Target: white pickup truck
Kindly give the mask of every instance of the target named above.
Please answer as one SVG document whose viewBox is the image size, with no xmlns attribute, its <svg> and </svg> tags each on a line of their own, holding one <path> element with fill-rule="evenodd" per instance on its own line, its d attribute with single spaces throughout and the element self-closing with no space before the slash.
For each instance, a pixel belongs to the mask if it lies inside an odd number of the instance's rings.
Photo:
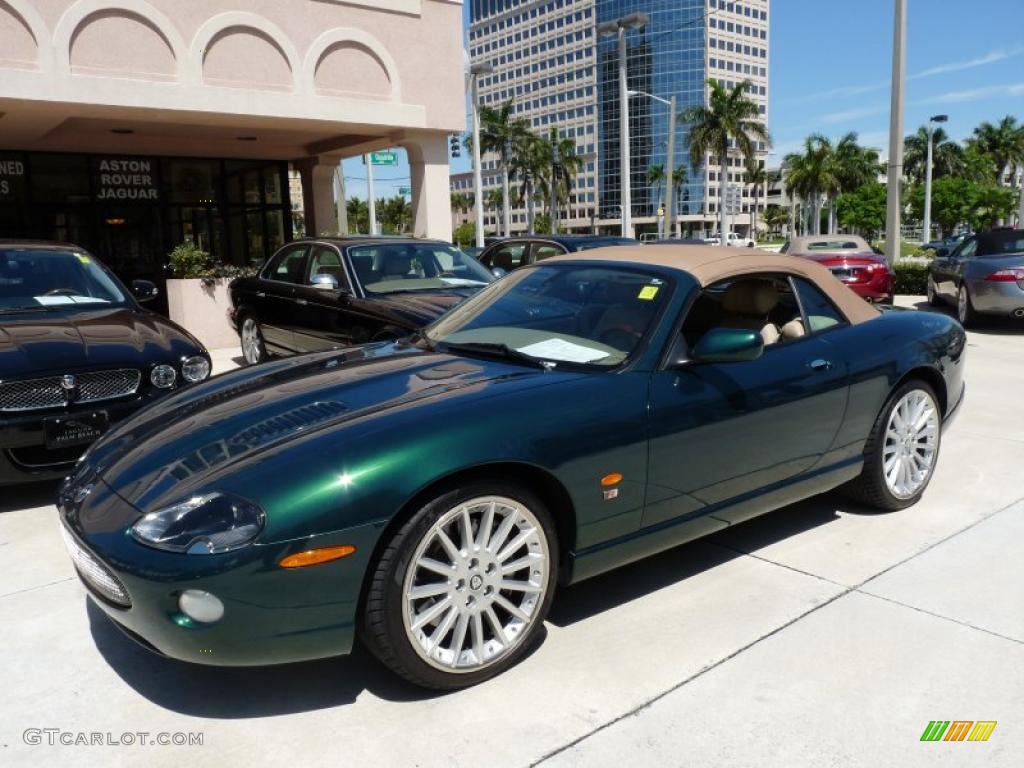
<svg viewBox="0 0 1024 768">
<path fill-rule="evenodd" d="M 744 237 L 734 232 L 729 232 L 727 239 L 727 245 L 734 247 L 741 247 L 754 248 L 756 244 L 752 238 Z M 720 235 L 716 234 L 704 239 L 705 244 L 720 245 Z"/>
</svg>

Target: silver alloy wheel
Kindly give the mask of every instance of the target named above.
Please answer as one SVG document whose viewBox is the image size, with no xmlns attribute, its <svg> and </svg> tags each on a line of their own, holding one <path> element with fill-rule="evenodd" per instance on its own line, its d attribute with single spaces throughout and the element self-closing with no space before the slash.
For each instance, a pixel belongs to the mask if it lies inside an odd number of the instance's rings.
<svg viewBox="0 0 1024 768">
<path fill-rule="evenodd" d="M 250 317 L 246 317 L 243 323 L 241 334 L 241 340 L 243 355 L 248 364 L 254 365 L 260 362 L 261 356 L 261 342 L 259 329 L 254 318 Z"/>
<path fill-rule="evenodd" d="M 913 389 L 905 394 L 891 411 L 885 434 L 885 441 L 882 453 L 883 471 L 888 489 L 897 498 L 903 500 L 913 497 L 926 483 L 933 469 L 939 437 L 939 422 L 938 409 L 932 397 L 925 390 Z"/>
<path fill-rule="evenodd" d="M 435 668 L 454 673 L 474 672 L 490 666 L 509 654 L 526 635 L 544 601 L 548 587 L 550 558 L 547 537 L 537 517 L 524 504 L 505 497 L 488 496 L 471 499 L 447 511 L 425 534 L 410 561 L 403 584 L 403 622 L 409 642 L 421 658 Z"/>
<path fill-rule="evenodd" d="M 966 321 L 968 313 L 968 305 L 969 299 L 966 287 L 961 284 L 958 294 L 958 302 L 957 306 L 958 310 L 958 319 L 962 324 Z"/>
</svg>

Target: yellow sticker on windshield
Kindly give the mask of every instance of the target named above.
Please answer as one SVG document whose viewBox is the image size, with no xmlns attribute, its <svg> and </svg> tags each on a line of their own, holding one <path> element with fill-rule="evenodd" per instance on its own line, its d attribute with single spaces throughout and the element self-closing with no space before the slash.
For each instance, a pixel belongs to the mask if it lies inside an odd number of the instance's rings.
<svg viewBox="0 0 1024 768">
<path fill-rule="evenodd" d="M 83 264 L 87 264 L 91 263 L 89 257 L 83 254 L 75 254 L 78 260 Z"/>
<path fill-rule="evenodd" d="M 643 300 L 653 300 L 659 291 L 659 286 L 653 285 L 643 286 L 638 295 L 638 299 Z"/>
</svg>

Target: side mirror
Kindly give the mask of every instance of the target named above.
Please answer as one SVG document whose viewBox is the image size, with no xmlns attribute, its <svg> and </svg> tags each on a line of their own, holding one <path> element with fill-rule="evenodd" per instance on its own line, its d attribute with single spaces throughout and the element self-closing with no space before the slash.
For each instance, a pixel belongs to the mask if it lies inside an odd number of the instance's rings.
<svg viewBox="0 0 1024 768">
<path fill-rule="evenodd" d="M 500 267 L 492 267 L 490 271 L 494 277 L 499 279 L 503 277 L 507 274 L 506 270 Z"/>
<path fill-rule="evenodd" d="M 714 362 L 718 363 L 739 362 L 756 360 L 763 354 L 764 346 L 763 338 L 759 332 L 751 330 L 723 328 L 713 328 L 703 335 L 691 351 L 691 359 L 701 362 Z"/>
<path fill-rule="evenodd" d="M 153 282 L 141 279 L 132 281 L 131 288 L 133 294 L 136 299 L 141 302 L 147 302 L 156 298 L 159 294 L 159 290 Z"/>
<path fill-rule="evenodd" d="M 315 289 L 327 291 L 338 291 L 340 288 L 339 280 L 333 275 L 329 274 L 318 274 L 313 276 L 310 285 Z"/>
</svg>

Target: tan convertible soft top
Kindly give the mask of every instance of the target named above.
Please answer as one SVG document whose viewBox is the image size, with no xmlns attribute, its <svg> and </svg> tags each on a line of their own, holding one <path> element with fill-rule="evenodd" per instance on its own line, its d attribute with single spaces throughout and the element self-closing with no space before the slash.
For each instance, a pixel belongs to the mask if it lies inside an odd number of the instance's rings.
<svg viewBox="0 0 1024 768">
<path fill-rule="evenodd" d="M 585 261 L 592 260 L 652 265 L 685 271 L 693 276 L 703 288 L 724 279 L 754 272 L 782 273 L 803 276 L 815 283 L 834 303 L 852 323 L 864 322 L 877 317 L 880 312 L 848 288 L 825 267 L 806 259 L 749 249 L 717 246 L 658 244 L 654 245 L 620 246 L 600 248 L 553 257 L 544 262 Z"/>
</svg>

